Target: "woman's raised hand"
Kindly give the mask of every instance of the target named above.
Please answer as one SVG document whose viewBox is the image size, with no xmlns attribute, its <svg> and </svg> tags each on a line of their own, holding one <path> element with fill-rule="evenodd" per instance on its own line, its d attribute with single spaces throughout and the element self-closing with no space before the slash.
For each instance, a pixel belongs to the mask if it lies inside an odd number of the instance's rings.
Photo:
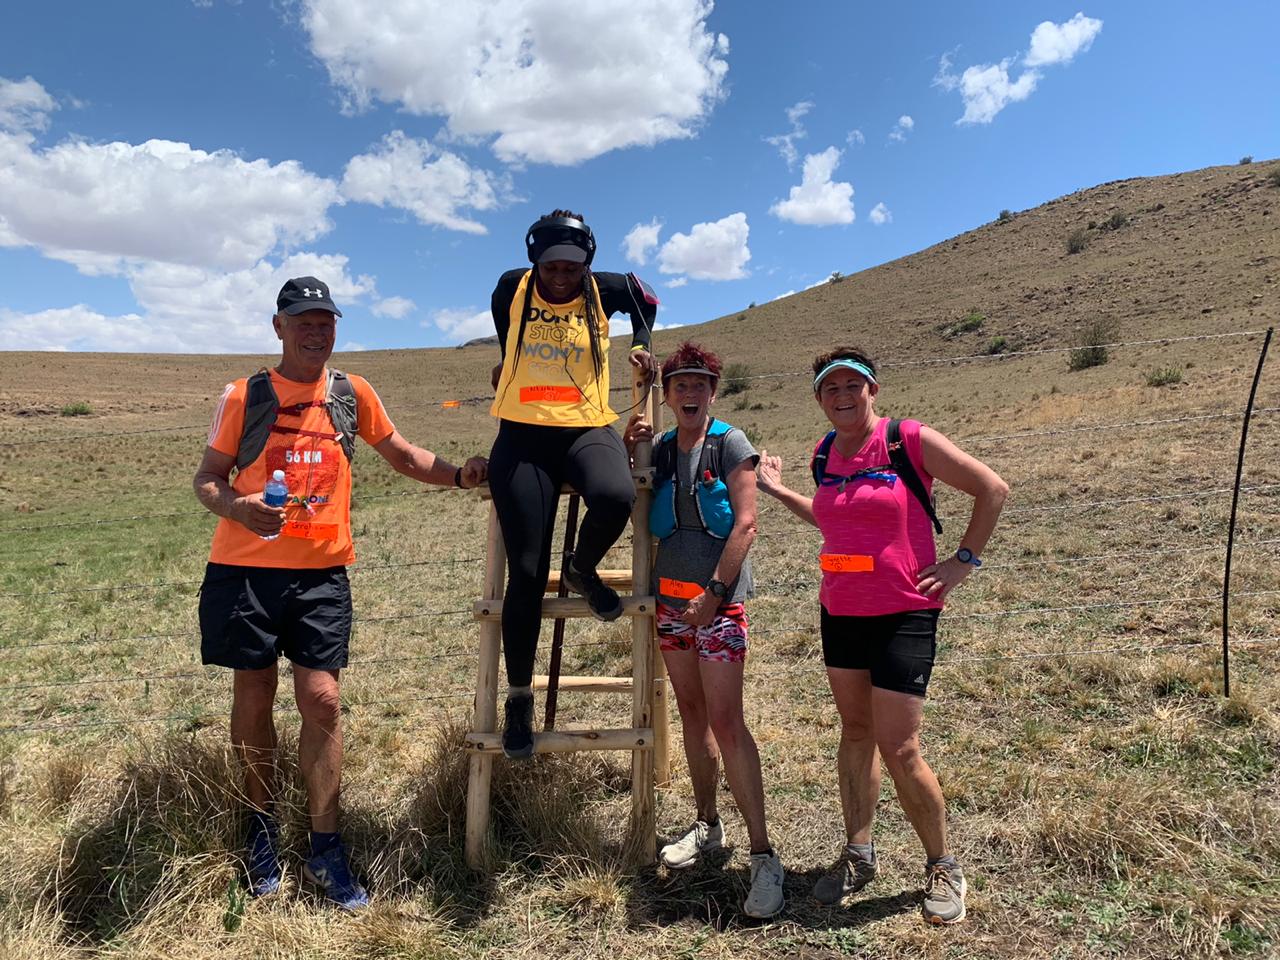
<svg viewBox="0 0 1280 960">
<path fill-rule="evenodd" d="M 757 471 L 757 487 L 768 494 L 783 488 L 782 475 L 782 457 L 770 455 L 762 448 Z"/>
</svg>

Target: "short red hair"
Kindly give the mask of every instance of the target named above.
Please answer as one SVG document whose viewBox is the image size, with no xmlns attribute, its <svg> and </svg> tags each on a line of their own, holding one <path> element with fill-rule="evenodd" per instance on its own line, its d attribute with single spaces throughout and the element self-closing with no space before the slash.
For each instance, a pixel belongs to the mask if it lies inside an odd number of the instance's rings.
<svg viewBox="0 0 1280 960">
<path fill-rule="evenodd" d="M 718 355 L 689 340 L 680 344 L 676 349 L 663 363 L 661 369 L 661 378 L 665 392 L 666 381 L 677 371 L 693 368 L 711 371 L 711 388 L 716 390 L 723 366 Z"/>
</svg>

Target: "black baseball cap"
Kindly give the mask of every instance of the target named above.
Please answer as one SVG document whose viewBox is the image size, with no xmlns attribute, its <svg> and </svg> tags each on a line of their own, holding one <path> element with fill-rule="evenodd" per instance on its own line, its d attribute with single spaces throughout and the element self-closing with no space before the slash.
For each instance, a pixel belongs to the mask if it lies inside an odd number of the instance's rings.
<svg viewBox="0 0 1280 960">
<path fill-rule="evenodd" d="M 341 317 L 342 313 L 332 301 L 329 288 L 326 284 L 314 277 L 307 276 L 288 280 L 281 289 L 277 298 L 277 311 L 292 316 L 316 309 L 327 311 Z"/>
</svg>

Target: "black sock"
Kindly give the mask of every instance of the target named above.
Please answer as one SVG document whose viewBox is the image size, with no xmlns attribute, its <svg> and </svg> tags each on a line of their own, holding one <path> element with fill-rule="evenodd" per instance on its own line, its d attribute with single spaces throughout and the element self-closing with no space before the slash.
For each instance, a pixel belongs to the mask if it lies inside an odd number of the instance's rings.
<svg viewBox="0 0 1280 960">
<path fill-rule="evenodd" d="M 327 851 L 338 844 L 340 840 L 340 832 L 322 832 L 312 831 L 310 834 L 310 840 L 312 856 L 318 856 Z"/>
</svg>

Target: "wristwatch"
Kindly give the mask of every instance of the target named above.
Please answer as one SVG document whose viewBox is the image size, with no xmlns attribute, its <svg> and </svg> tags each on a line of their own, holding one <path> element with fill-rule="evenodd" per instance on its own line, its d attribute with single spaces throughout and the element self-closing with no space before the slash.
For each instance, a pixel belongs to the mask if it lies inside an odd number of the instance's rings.
<svg viewBox="0 0 1280 960">
<path fill-rule="evenodd" d="M 967 548 L 960 548 L 954 556 L 963 563 L 971 564 L 976 568 L 982 565 L 980 558 L 975 555 L 972 551 Z"/>
<path fill-rule="evenodd" d="M 711 579 L 707 586 L 707 590 L 718 599 L 724 599 L 727 594 L 727 585 L 718 579 Z"/>
</svg>

